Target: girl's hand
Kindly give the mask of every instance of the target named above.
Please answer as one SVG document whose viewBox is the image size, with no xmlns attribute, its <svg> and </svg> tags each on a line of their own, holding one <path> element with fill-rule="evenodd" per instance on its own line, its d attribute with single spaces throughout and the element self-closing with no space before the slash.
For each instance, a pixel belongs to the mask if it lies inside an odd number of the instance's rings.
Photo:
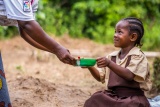
<svg viewBox="0 0 160 107">
<path fill-rule="evenodd" d="M 97 66 L 100 68 L 107 67 L 109 65 L 110 61 L 110 60 L 105 57 L 100 57 L 96 59 L 97 61 Z"/>
</svg>

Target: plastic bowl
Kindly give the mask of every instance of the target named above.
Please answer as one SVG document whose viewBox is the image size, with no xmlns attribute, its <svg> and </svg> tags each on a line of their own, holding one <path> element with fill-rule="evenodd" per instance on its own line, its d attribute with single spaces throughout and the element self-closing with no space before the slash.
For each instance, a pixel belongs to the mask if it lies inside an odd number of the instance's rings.
<svg viewBox="0 0 160 107">
<path fill-rule="evenodd" d="M 82 67 L 94 66 L 96 63 L 96 59 L 90 58 L 82 58 L 76 61 L 77 66 L 84 66 Z"/>
</svg>

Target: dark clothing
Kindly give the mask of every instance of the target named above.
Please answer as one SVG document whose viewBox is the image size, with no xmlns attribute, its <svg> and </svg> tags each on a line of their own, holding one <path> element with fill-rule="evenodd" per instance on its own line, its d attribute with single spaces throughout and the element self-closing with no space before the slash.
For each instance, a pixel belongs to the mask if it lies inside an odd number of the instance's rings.
<svg viewBox="0 0 160 107">
<path fill-rule="evenodd" d="M 6 81 L 5 74 L 3 69 L 3 65 L 1 56 L 1 52 L 0 54 L 0 107 L 11 107 L 10 99 L 8 91 L 8 89 Z"/>
<path fill-rule="evenodd" d="M 118 86 L 122 87 L 135 88 L 133 89 L 137 88 L 135 89 L 140 89 L 139 84 L 139 83 L 133 80 L 132 81 L 128 81 L 125 79 L 119 76 L 112 71 L 110 71 L 109 79 L 108 86 L 109 89 L 112 89 L 116 87 L 120 87 Z M 131 59 L 131 56 L 128 56 L 128 58 L 127 62 L 125 66 L 126 68 L 128 66 Z M 116 62 L 116 57 L 112 57 L 111 60 L 114 62 Z"/>
<path fill-rule="evenodd" d="M 95 93 L 85 102 L 84 107 L 150 107 L 150 105 L 147 99 L 144 94 L 144 92 L 140 89 L 139 84 L 138 82 L 134 81 L 135 80 L 129 81 L 127 80 L 122 78 L 116 74 L 112 71 L 111 71 L 109 76 L 108 87 L 111 91 L 106 91 L 108 90 L 103 91 L 99 91 Z M 130 59 L 130 55 L 129 57 L 125 67 L 127 67 L 129 63 L 131 58 Z M 115 62 L 115 57 L 110 58 Z"/>
<path fill-rule="evenodd" d="M 144 95 L 135 95 L 137 94 L 130 96 L 127 95 L 130 92 L 126 93 L 128 92 L 125 90 L 121 91 L 126 94 L 126 96 L 125 95 L 121 96 L 118 95 L 112 91 L 108 91 L 104 90 L 106 91 L 99 91 L 95 93 L 85 102 L 84 107 L 150 107 L 149 103 L 147 99 Z M 131 94 L 133 93 L 130 93 L 130 95 Z M 131 92 L 130 90 L 129 91 Z"/>
</svg>

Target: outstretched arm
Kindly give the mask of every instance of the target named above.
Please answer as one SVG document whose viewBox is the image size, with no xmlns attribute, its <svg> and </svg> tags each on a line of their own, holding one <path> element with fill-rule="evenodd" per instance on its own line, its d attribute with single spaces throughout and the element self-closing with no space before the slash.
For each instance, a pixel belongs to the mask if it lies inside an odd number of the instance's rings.
<svg viewBox="0 0 160 107">
<path fill-rule="evenodd" d="M 18 26 L 24 30 L 29 36 L 31 38 L 36 42 L 44 47 L 50 52 L 54 53 L 59 59 L 60 60 L 65 63 L 74 65 L 75 63 L 75 59 L 71 56 L 69 52 L 66 48 L 59 44 L 48 35 L 47 34 L 41 27 L 38 22 L 34 21 L 36 20 L 28 21 L 19 21 L 18 19 Z"/>
<path fill-rule="evenodd" d="M 110 61 L 110 64 L 108 66 L 111 70 L 115 72 L 115 73 L 123 78 L 127 79 L 128 80 L 133 80 L 135 76 L 136 75 L 132 73 L 129 69 L 122 67 L 119 65 L 118 65 L 112 61 Z"/>
<path fill-rule="evenodd" d="M 31 45 L 39 49 L 50 52 L 52 52 L 46 48 L 35 41 L 20 27 L 19 28 L 19 32 L 22 38 Z"/>
<path fill-rule="evenodd" d="M 88 67 L 89 70 L 94 78 L 98 81 L 100 81 L 100 75 L 98 70 L 94 67 Z"/>
<path fill-rule="evenodd" d="M 127 79 L 125 80 L 129 80 L 129 81 L 134 79 L 135 75 L 128 69 L 120 66 L 121 65 L 118 65 L 112 61 L 105 57 L 99 57 L 101 58 L 97 58 L 97 66 L 101 68 L 106 67 L 110 68 L 112 71 L 121 77 Z"/>
</svg>

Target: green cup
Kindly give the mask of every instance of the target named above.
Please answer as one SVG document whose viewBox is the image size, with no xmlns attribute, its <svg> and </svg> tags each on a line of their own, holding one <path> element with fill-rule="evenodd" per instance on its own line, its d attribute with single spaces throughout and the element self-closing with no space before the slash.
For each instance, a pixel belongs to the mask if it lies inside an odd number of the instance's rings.
<svg viewBox="0 0 160 107">
<path fill-rule="evenodd" d="M 96 63 L 96 59 L 90 58 L 81 58 L 83 59 L 79 59 L 76 61 L 76 65 L 79 66 L 85 67 L 94 66 Z"/>
</svg>

